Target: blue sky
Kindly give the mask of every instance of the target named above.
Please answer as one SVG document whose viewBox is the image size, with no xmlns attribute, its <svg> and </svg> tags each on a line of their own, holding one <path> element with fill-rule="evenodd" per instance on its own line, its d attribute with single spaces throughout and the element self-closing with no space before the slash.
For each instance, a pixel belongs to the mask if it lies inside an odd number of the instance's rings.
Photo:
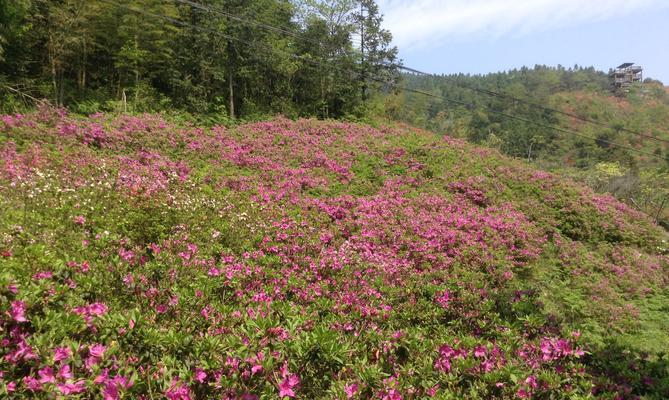
<svg viewBox="0 0 669 400">
<path fill-rule="evenodd" d="M 572 66 L 576 64 L 595 67 L 605 71 L 624 62 L 634 62 L 644 67 L 644 76 L 660 80 L 669 86 L 669 0 L 380 0 L 379 4 L 385 16 L 385 27 L 391 31 L 405 65 L 433 73 L 485 73 L 538 64 Z"/>
</svg>

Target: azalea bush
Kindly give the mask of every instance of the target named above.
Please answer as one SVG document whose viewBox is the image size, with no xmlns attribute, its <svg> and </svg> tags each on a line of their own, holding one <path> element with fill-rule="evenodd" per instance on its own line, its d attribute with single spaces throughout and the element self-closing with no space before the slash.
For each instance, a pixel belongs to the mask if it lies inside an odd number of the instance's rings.
<svg viewBox="0 0 669 400">
<path fill-rule="evenodd" d="M 278 119 L 231 128 L 204 128 L 155 115 L 70 117 L 64 110 L 43 109 L 28 115 L 4 115 L 0 120 L 0 394 L 12 398 L 196 399 L 315 399 L 606 398 L 669 397 L 669 376 L 663 351 L 669 343 L 666 316 L 668 265 L 665 235 L 650 218 L 606 196 L 461 141 L 402 126 L 373 128 L 349 123 Z"/>
</svg>

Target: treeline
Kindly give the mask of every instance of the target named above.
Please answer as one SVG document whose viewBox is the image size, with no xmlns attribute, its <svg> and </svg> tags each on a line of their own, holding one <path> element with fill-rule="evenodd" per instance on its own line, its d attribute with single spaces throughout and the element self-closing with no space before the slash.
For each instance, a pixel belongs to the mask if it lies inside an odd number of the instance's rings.
<svg viewBox="0 0 669 400">
<path fill-rule="evenodd" d="M 447 132 L 465 137 L 472 142 L 500 148 L 506 154 L 518 157 L 531 158 L 535 155 L 554 152 L 559 143 L 556 139 L 556 132 L 504 116 L 500 113 L 511 114 L 542 124 L 558 124 L 558 115 L 513 99 L 521 99 L 548 107 L 555 106 L 553 96 L 558 93 L 584 90 L 603 92 L 609 89 L 608 75 L 591 67 L 587 68 L 576 66 L 570 68 L 538 65 L 533 68 L 526 67 L 505 72 L 477 75 L 462 74 L 435 76 L 426 76 L 407 74 L 403 75 L 403 86 L 430 93 L 436 97 L 410 92 L 400 93 L 386 98 L 387 110 L 391 117 L 439 132 Z M 487 95 L 482 91 L 490 91 L 502 94 L 501 96 Z M 466 106 L 455 102 L 464 102 L 473 106 Z M 456 100 L 451 102 L 438 97 Z"/>
<path fill-rule="evenodd" d="M 379 82 L 397 79 L 396 58 L 397 50 L 390 45 L 392 35 L 380 27 L 382 18 L 374 0 L 14 0 L 0 2 L 0 99 L 4 111 L 20 106 L 25 97 L 46 98 L 53 104 L 86 113 L 98 111 L 124 110 L 136 112 L 175 109 L 193 113 L 226 115 L 232 118 L 275 113 L 298 116 L 338 117 L 358 112 L 367 98 L 380 88 Z"/>
<path fill-rule="evenodd" d="M 505 72 L 482 75 L 465 75 L 423 76 L 412 74 L 402 74 L 402 86 L 433 95 L 401 91 L 387 95 L 385 99 L 386 111 L 389 117 L 427 128 L 435 132 L 461 137 L 475 143 L 495 148 L 508 155 L 529 160 L 541 168 L 569 176 L 586 183 L 597 191 L 609 193 L 652 216 L 669 229 L 669 107 L 669 93 L 662 83 L 648 79 L 642 84 L 636 85 L 622 98 L 611 93 L 607 74 L 591 68 L 534 66 Z M 577 133 L 573 134 L 548 128 L 549 126 Z M 509 114 L 523 119 L 509 118 Z M 573 118 L 562 113 L 578 116 Z"/>
</svg>

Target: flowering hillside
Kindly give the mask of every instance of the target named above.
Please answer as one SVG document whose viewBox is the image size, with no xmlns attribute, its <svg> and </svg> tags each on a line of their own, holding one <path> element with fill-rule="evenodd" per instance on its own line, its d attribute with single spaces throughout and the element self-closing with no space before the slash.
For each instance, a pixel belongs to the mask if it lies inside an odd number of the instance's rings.
<svg viewBox="0 0 669 400">
<path fill-rule="evenodd" d="M 407 127 L 376 128 L 348 123 L 276 120 L 233 128 L 205 128 L 168 121 L 157 115 L 77 118 L 47 109 L 28 115 L 1 116 L 0 129 L 0 397 L 20 398 L 187 399 L 357 399 L 624 398 L 669 396 L 667 365 L 660 352 L 669 345 L 668 264 L 663 233 L 649 218 L 612 199 L 481 148 Z"/>
</svg>

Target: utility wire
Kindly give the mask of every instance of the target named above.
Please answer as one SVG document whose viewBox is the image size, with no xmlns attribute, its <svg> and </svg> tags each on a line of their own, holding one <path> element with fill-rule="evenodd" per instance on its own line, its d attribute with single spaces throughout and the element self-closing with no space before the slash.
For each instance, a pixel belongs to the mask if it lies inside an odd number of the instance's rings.
<svg viewBox="0 0 669 400">
<path fill-rule="evenodd" d="M 547 111 L 566 116 L 588 123 L 607 128 L 627 132 L 642 137 L 660 142 L 669 143 L 669 140 L 629 129 L 624 127 L 614 127 L 610 125 L 596 120 L 542 105 L 528 100 L 515 97 L 505 93 L 468 86 L 464 88 L 483 94 L 496 97 L 505 98 Z M 238 21 L 281 33 L 322 46 L 324 46 L 322 42 L 294 32 L 278 27 L 264 23 L 236 16 L 217 7 L 213 7 L 204 5 L 191 0 L 175 0 L 180 3 L 186 4 L 205 11 L 217 13 Z M 384 64 L 387 66 L 394 67 L 420 75 L 429 76 L 440 78 L 438 75 L 422 71 L 409 67 L 396 64 Z M 455 86 L 464 86 L 459 84 Z"/>
<path fill-rule="evenodd" d="M 496 97 L 505 98 L 547 111 L 566 116 L 591 124 L 612 129 L 626 132 L 649 139 L 669 144 L 669 140 L 629 129 L 624 127 L 615 127 L 605 123 L 581 116 L 545 106 L 528 100 L 515 97 L 508 94 L 494 91 L 461 85 L 454 84 L 482 94 Z M 213 12 L 223 15 L 240 22 L 256 26 L 277 32 L 283 33 L 296 38 L 316 44 L 322 47 L 325 45 L 322 42 L 296 33 L 285 29 L 264 23 L 236 16 L 217 7 L 211 7 L 189 0 L 174 0 L 182 4 L 186 4 L 204 11 Z M 442 78 L 438 75 L 429 73 L 405 66 L 394 64 L 382 63 L 389 67 L 393 67 L 421 75 Z"/>
<path fill-rule="evenodd" d="M 603 143 L 620 148 L 666 161 L 666 158 L 656 154 L 637 149 L 633 147 L 616 143 L 608 140 L 595 138 L 581 133 L 551 125 L 545 124 L 504 112 L 495 110 L 488 106 L 478 106 L 475 104 L 434 94 L 427 92 L 402 86 L 396 83 L 392 82 L 373 76 L 367 75 L 367 78 L 382 84 L 390 86 L 398 90 L 410 92 L 427 96 L 443 100 L 452 103 L 464 106 L 470 109 L 483 108 L 492 113 L 540 127 L 560 132 Z M 267 50 L 271 52 L 278 53 L 295 58 L 323 67 L 332 68 L 349 74 L 353 73 L 359 77 L 363 76 L 360 72 L 350 69 L 346 70 L 309 58 L 299 56 L 301 55 L 285 53 L 269 46 L 260 45 L 227 35 L 217 30 L 197 26 L 172 18 L 166 16 L 145 11 L 126 6 L 112 0 L 100 0 L 104 2 L 133 12 L 160 19 L 182 26 L 188 26 L 200 30 L 221 36 L 222 37 Z"/>
<path fill-rule="evenodd" d="M 306 41 L 322 46 L 323 46 L 323 43 L 317 40 L 296 33 L 289 30 L 278 27 L 261 22 L 243 18 L 225 11 L 217 7 L 208 6 L 189 0 L 174 0 L 179 3 L 191 6 L 198 9 L 212 13 L 214 12 L 240 22 L 252 25 L 276 32 L 282 33 Z"/>
<path fill-rule="evenodd" d="M 456 86 L 461 86 L 473 91 L 495 97 L 505 98 L 547 111 L 566 116 L 585 122 L 596 125 L 633 134 L 642 137 L 660 142 L 669 143 L 669 140 L 660 138 L 637 131 L 622 127 L 621 128 L 612 126 L 608 124 L 575 114 L 548 107 L 531 101 L 515 97 L 508 94 L 494 91 L 461 85 L 456 84 Z M 398 68 L 407 71 L 420 75 L 429 76 L 437 78 L 442 78 L 438 75 L 425 72 L 408 67 L 402 66 L 398 66 Z"/>
</svg>

